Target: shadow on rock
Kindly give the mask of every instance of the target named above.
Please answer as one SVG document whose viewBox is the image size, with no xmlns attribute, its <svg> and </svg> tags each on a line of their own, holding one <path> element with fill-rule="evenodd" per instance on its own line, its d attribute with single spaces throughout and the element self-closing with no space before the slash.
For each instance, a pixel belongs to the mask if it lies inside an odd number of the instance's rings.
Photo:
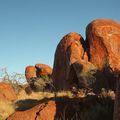
<svg viewBox="0 0 120 120">
<path fill-rule="evenodd" d="M 24 111 L 29 109 L 39 104 L 41 104 L 49 100 L 50 99 L 45 98 L 41 100 L 31 99 L 27 99 L 18 101 L 15 103 L 16 109 L 16 111 Z"/>
<path fill-rule="evenodd" d="M 96 79 L 92 85 L 91 86 L 91 87 L 95 93 L 100 93 L 101 89 L 104 88 L 107 90 L 111 90 L 115 91 L 116 85 L 116 81 L 115 83 L 116 79 L 115 81 L 115 76 L 109 67 L 106 67 L 102 70 L 97 70 L 95 74 L 94 75 L 95 79 Z"/>
</svg>

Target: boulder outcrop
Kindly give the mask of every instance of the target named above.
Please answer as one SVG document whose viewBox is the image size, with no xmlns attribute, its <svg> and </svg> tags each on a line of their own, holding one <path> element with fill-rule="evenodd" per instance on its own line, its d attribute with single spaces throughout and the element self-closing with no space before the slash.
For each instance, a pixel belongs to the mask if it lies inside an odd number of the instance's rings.
<svg viewBox="0 0 120 120">
<path fill-rule="evenodd" d="M 25 72 L 26 79 L 35 78 L 40 76 L 41 75 L 50 75 L 51 77 L 52 72 L 52 68 L 49 66 L 45 64 L 37 64 L 34 66 L 27 66 Z"/>
<path fill-rule="evenodd" d="M 89 49 L 89 57 L 91 62 L 95 65 L 101 70 L 102 69 L 106 66 L 110 66 L 114 72 L 115 70 L 113 69 L 117 69 L 118 66 L 120 66 L 120 24 L 112 20 L 100 19 L 99 19 L 91 22 L 87 27 L 86 32 L 87 38 L 87 42 Z"/>
<path fill-rule="evenodd" d="M 7 120 L 54 120 L 55 113 L 56 109 L 55 102 L 54 101 L 50 101 L 47 103 L 40 104 L 28 110 L 24 111 L 18 111 L 13 114 L 10 116 L 9 116 Z"/>
<path fill-rule="evenodd" d="M 5 100 L 12 101 L 16 100 L 17 97 L 15 92 L 12 86 L 8 83 L 0 82 L 0 100 Z"/>
<path fill-rule="evenodd" d="M 114 83 L 116 82 L 116 95 L 114 111 L 114 120 L 119 120 L 120 118 L 119 114 L 120 110 L 119 108 L 120 108 L 120 88 L 120 24 L 115 21 L 111 20 L 99 19 L 97 20 L 95 20 L 88 25 L 86 30 L 87 38 L 87 44 L 89 48 L 89 57 L 91 62 L 95 65 L 96 65 L 99 70 L 101 70 L 107 67 L 109 67 L 112 71 L 115 76 L 116 74 L 116 81 L 114 81 Z M 107 72 L 106 74 L 108 74 Z"/>
<path fill-rule="evenodd" d="M 62 38 L 62 39 L 58 45 L 55 54 L 54 63 L 53 72 L 52 77 L 53 75 L 53 81 L 56 88 L 57 89 L 69 89 L 73 86 L 71 85 L 78 84 L 80 82 L 82 84 L 84 84 L 84 79 L 83 81 L 80 77 L 80 74 L 82 71 L 87 72 L 91 70 L 92 69 L 94 69 L 94 65 L 89 62 L 86 50 L 86 46 L 84 41 L 81 35 L 77 33 L 73 32 L 71 32 Z M 77 61 L 77 66 L 76 64 Z"/>
<path fill-rule="evenodd" d="M 71 90 L 74 98 L 69 98 L 65 96 L 60 98 L 55 94 L 55 98 L 46 99 L 47 103 L 43 100 L 39 101 L 38 105 L 34 107 L 24 111 L 16 111 L 13 115 L 9 116 L 7 120 L 49 120 L 60 119 L 65 118 L 63 119 L 80 118 L 93 120 L 92 119 L 112 120 L 113 117 L 115 120 L 120 120 L 120 61 L 120 24 L 112 20 L 102 19 L 98 19 L 93 21 L 87 26 L 86 31 L 86 42 L 79 33 L 72 32 L 64 36 L 57 46 L 55 54 L 53 72 L 52 68 L 47 65 L 43 64 L 37 64 L 34 66 L 30 66 L 26 67 L 25 75 L 29 85 L 25 87 L 28 94 L 31 92 L 29 86 L 33 89 L 39 91 L 43 90 L 50 87 L 54 84 L 56 90 Z M 10 93 L 3 90 L 2 92 L 0 91 L 0 98 L 5 99 L 14 100 L 15 96 L 13 97 Z M 116 87 L 116 95 L 114 108 L 114 118 L 113 116 L 113 106 L 114 100 L 113 102 L 112 96 L 108 96 L 107 93 L 109 89 L 115 90 Z M 80 99 L 78 96 L 78 91 L 77 86 L 80 90 L 80 88 L 86 88 L 85 94 L 87 95 Z M 91 87 L 94 93 L 90 95 L 87 94 L 88 90 L 89 86 Z M 0 89 L 6 89 L 5 85 L 0 85 Z M 96 93 L 97 89 L 99 92 L 99 97 Z M 7 89 L 10 91 L 11 87 Z M 51 82 L 53 78 L 53 83 Z M 116 77 L 116 82 L 115 80 Z"/>
<path fill-rule="evenodd" d="M 32 90 L 37 91 L 41 91 L 49 89 L 47 90 L 49 90 L 53 89 L 52 82 L 52 77 L 51 79 L 52 72 L 52 68 L 45 64 L 37 64 L 34 66 L 30 66 L 26 67 L 25 74 L 26 78 L 28 83 L 32 89 Z M 28 86 L 27 91 L 30 90 Z"/>
<path fill-rule="evenodd" d="M 52 68 L 49 66 L 45 64 L 36 64 L 35 66 L 37 70 L 37 77 L 40 75 L 50 75 L 51 77 L 52 72 Z"/>
<path fill-rule="evenodd" d="M 33 66 L 27 66 L 25 72 L 26 79 L 28 80 L 28 79 L 37 77 L 36 74 L 36 68 Z"/>
</svg>

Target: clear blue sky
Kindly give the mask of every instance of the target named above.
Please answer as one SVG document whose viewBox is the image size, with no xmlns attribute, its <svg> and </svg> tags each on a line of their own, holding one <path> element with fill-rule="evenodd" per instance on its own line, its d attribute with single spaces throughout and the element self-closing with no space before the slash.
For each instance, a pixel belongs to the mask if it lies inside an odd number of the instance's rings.
<svg viewBox="0 0 120 120">
<path fill-rule="evenodd" d="M 37 63 L 43 63 L 47 64 L 51 66 L 53 65 L 55 49 L 61 38 L 66 34 L 73 31 L 77 32 L 81 34 L 85 37 L 85 28 L 88 23 L 93 20 L 97 18 L 108 18 L 116 20 L 120 23 L 120 0 L 0 0 L 0 68 L 7 67 L 10 72 L 13 72 L 24 73 L 25 66 L 29 65 L 33 65 Z"/>
</svg>

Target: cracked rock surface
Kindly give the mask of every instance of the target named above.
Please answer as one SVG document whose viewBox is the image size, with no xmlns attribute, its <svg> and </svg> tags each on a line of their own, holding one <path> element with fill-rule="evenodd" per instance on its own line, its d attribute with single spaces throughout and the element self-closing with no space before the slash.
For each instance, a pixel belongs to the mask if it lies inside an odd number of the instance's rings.
<svg viewBox="0 0 120 120">
<path fill-rule="evenodd" d="M 55 102 L 53 101 L 49 101 L 49 102 L 41 104 L 38 105 L 28 110 L 24 111 L 18 111 L 13 114 L 10 116 L 9 117 L 7 120 L 54 120 L 55 112 L 56 111 Z"/>
</svg>

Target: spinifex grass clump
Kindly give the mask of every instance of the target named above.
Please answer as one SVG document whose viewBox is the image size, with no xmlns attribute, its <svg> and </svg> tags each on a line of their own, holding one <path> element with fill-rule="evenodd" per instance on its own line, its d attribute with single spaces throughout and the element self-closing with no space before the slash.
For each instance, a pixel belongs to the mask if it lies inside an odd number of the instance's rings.
<svg viewBox="0 0 120 120">
<path fill-rule="evenodd" d="M 40 91 L 47 91 L 47 90 L 51 91 L 54 87 L 53 88 L 52 78 L 48 75 L 39 75 L 39 77 L 31 78 L 29 80 L 29 82 L 28 82 L 32 90 L 37 92 Z"/>
</svg>

